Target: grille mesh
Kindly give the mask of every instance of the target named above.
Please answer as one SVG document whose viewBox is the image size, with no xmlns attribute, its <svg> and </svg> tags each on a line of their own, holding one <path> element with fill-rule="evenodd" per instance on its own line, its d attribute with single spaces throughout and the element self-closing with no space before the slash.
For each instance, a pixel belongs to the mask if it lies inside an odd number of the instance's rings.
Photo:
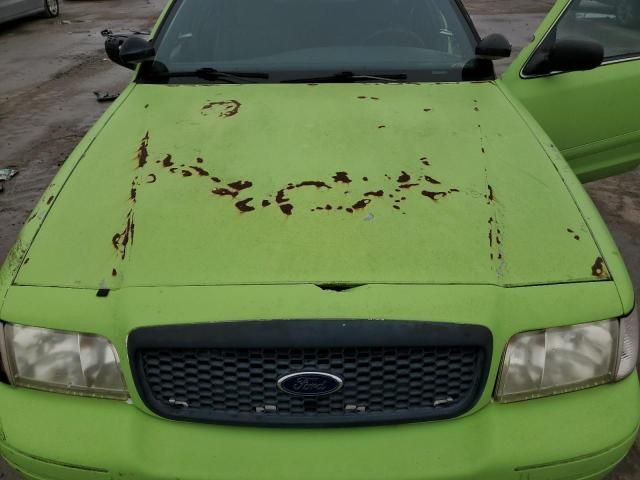
<svg viewBox="0 0 640 480">
<path fill-rule="evenodd" d="M 451 416 L 452 412 L 463 409 L 475 394 L 482 371 L 483 353 L 479 347 L 365 347 L 343 348 L 258 348 L 152 349 L 142 350 L 139 357 L 145 382 L 156 405 L 170 416 L 190 417 L 232 420 L 243 415 L 262 416 L 302 423 L 308 418 L 338 421 L 349 417 L 402 414 L 405 418 L 413 412 L 417 418 Z M 343 389 L 328 396 L 300 397 L 287 394 L 277 388 L 278 379 L 288 374 L 303 371 L 318 371 L 336 375 L 344 381 Z"/>
</svg>

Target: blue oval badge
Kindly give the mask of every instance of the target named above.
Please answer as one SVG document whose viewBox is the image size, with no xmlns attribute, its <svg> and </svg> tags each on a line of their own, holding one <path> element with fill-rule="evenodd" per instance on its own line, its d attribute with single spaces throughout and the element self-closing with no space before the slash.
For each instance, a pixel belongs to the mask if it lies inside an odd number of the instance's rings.
<svg viewBox="0 0 640 480">
<path fill-rule="evenodd" d="M 277 385 L 280 390 L 291 395 L 304 396 L 322 396 L 331 394 L 340 390 L 343 386 L 343 382 L 341 378 L 331 374 L 320 372 L 300 372 L 287 375 L 278 380 Z"/>
</svg>

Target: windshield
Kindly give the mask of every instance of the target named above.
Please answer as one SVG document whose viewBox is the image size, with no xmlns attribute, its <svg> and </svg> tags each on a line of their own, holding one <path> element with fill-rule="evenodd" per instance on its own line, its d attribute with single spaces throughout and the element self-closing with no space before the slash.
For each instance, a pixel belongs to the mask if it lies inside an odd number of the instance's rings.
<svg viewBox="0 0 640 480">
<path fill-rule="evenodd" d="M 359 76 L 377 76 L 378 80 L 437 81 L 457 81 L 465 79 L 463 71 L 474 57 L 476 39 L 466 18 L 455 0 L 176 0 L 154 43 L 156 54 L 154 64 L 143 70 L 149 76 L 160 73 L 177 81 L 188 81 L 186 73 L 205 72 L 209 75 L 191 75 L 213 81 L 235 79 L 211 73 L 242 73 L 243 82 L 291 81 L 309 79 L 321 80 L 326 76 L 343 80 L 358 80 Z"/>
</svg>

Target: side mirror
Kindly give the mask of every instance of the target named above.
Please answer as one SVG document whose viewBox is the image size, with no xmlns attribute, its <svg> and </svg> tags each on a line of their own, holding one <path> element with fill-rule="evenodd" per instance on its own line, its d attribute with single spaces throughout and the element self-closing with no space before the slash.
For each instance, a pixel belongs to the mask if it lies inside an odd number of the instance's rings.
<svg viewBox="0 0 640 480">
<path fill-rule="evenodd" d="M 131 36 L 121 45 L 119 52 L 119 56 L 122 62 L 136 65 L 144 62 L 151 61 L 154 59 L 156 51 L 150 42 L 138 36 Z"/>
<path fill-rule="evenodd" d="M 602 45 L 596 42 L 582 39 L 569 39 L 558 40 L 550 50 L 548 56 L 548 67 L 551 72 L 568 72 L 592 70 L 600 66 L 604 60 L 604 49 Z"/>
<path fill-rule="evenodd" d="M 104 30 L 100 33 L 106 38 L 104 46 L 108 58 L 115 63 L 131 70 L 136 69 L 134 64 L 124 62 L 120 57 L 120 49 L 123 43 L 130 37 L 127 35 L 119 34 L 115 34 L 109 30 Z"/>
<path fill-rule="evenodd" d="M 492 60 L 497 60 L 510 57 L 512 52 L 512 46 L 506 37 L 500 34 L 491 34 L 480 41 L 476 48 L 476 56 L 481 59 Z"/>
</svg>

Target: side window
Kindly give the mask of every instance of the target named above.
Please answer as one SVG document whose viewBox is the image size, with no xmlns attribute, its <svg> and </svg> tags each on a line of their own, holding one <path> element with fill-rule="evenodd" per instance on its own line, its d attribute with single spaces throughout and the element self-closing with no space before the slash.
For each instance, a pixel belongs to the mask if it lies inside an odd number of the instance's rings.
<svg viewBox="0 0 640 480">
<path fill-rule="evenodd" d="M 606 60 L 640 56 L 640 0 L 575 0 L 563 16 L 556 28 L 556 39 L 573 38 L 582 38 L 598 42 L 604 47 Z"/>
<path fill-rule="evenodd" d="M 570 38 L 595 41 L 604 47 L 605 57 L 605 62 L 620 61 L 631 59 L 640 58 L 640 0 L 573 0 L 560 19 L 539 47 L 527 64 L 523 71 L 524 77 L 542 75 L 545 69 L 540 67 L 545 62 L 550 50 L 557 41 Z"/>
</svg>

